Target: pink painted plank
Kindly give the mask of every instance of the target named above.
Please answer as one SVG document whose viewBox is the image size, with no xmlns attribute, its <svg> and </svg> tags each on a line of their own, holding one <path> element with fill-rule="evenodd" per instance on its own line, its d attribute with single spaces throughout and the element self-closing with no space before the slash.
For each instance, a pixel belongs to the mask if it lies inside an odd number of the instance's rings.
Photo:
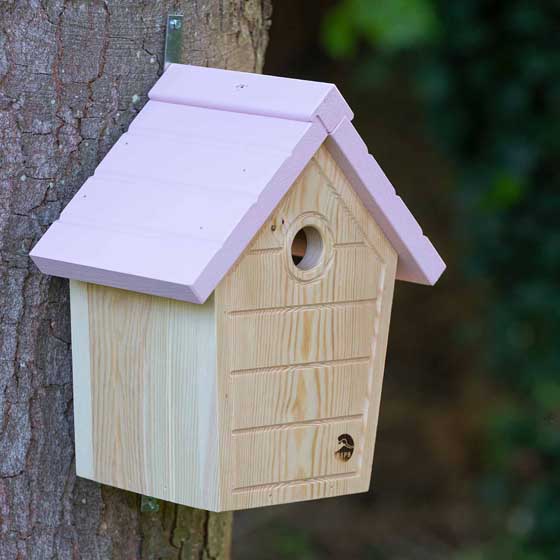
<svg viewBox="0 0 560 560">
<path fill-rule="evenodd" d="M 344 119 L 329 137 L 328 146 L 365 205 L 399 254 L 397 277 L 402 280 L 432 285 L 437 281 L 445 269 L 445 264 L 427 237 L 423 233 L 419 225 L 400 197 L 396 195 L 395 190 L 374 158 L 369 154 L 366 146 L 356 130 L 348 120 Z"/>
<path fill-rule="evenodd" d="M 41 271 L 52 275 L 64 277 L 187 301 L 198 302 L 190 289 L 200 270 L 206 266 L 210 257 L 218 248 L 215 242 L 159 234 L 152 232 L 139 235 L 137 231 L 129 231 L 117 228 L 84 226 L 83 224 L 57 221 L 49 229 L 33 250 L 33 259 Z"/>
<path fill-rule="evenodd" d="M 344 116 L 352 120 L 353 115 L 351 110 L 344 99 L 333 84 L 308 81 L 178 64 L 172 64 L 154 86 L 148 95 L 150 99 L 169 103 L 219 109 L 225 111 L 256 114 L 292 120 L 310 122 L 319 118 L 328 131 L 332 130 Z"/>
<path fill-rule="evenodd" d="M 144 127 L 146 120 L 121 137 L 97 168 L 94 176 L 87 181 L 32 251 L 31 256 L 43 272 L 198 303 L 205 301 L 273 210 L 326 137 L 325 128 L 319 123 L 308 123 L 222 112 L 220 121 L 215 121 L 215 111 L 209 111 L 209 128 L 200 126 L 204 118 L 199 109 L 184 137 L 167 133 L 173 126 L 164 122 L 165 133 Z M 158 116 L 172 119 L 172 113 L 158 110 Z M 190 121 L 181 113 L 186 128 Z M 205 136 L 197 140 L 197 129 Z M 251 132 L 245 131 L 248 118 Z"/>
<path fill-rule="evenodd" d="M 237 143 L 224 143 L 208 142 L 203 139 L 188 142 L 160 135 L 129 132 L 120 138 L 96 169 L 95 176 L 100 179 L 125 178 L 151 183 L 151 188 L 158 189 L 160 183 L 172 182 L 188 185 L 199 185 L 204 188 L 231 192 L 231 196 L 235 196 L 239 193 L 257 195 L 290 155 L 294 145 L 286 146 L 283 151 L 266 149 L 256 146 L 249 146 Z"/>
<path fill-rule="evenodd" d="M 106 227 L 110 229 L 123 229 L 141 236 L 145 233 L 155 232 L 161 235 L 189 237 L 195 239 L 207 239 L 222 244 L 233 229 L 244 217 L 248 209 L 257 202 L 257 195 L 216 188 L 211 185 L 191 185 L 185 182 L 171 182 L 159 181 L 156 188 L 152 179 L 140 176 L 124 179 L 111 176 L 105 178 L 96 174 L 87 181 L 61 214 L 59 222 L 80 224 L 86 227 Z"/>
<path fill-rule="evenodd" d="M 328 145 L 365 204 L 399 253 L 399 279 L 433 284 L 446 266 L 389 182 L 350 123 L 351 113 L 334 85 L 192 67 L 173 65 L 155 85 L 148 103 L 90 178 L 31 252 L 31 257 L 45 273 L 198 303 L 206 300 L 258 231 L 331 131 Z"/>
<path fill-rule="evenodd" d="M 164 136 L 187 143 L 199 142 L 232 145 L 240 145 L 284 151 L 290 151 L 308 129 L 310 123 L 276 118 L 268 118 L 258 115 L 251 115 L 155 101 L 148 101 L 129 127 L 129 132 L 149 135 Z"/>
</svg>

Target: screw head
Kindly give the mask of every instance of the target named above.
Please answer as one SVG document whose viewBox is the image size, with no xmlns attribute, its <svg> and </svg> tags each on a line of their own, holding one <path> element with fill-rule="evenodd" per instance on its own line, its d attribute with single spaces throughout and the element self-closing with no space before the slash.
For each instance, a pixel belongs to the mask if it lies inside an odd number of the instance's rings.
<svg viewBox="0 0 560 560">
<path fill-rule="evenodd" d="M 169 23 L 169 27 L 174 30 L 176 29 L 180 29 L 182 25 L 181 19 L 175 18 L 170 18 Z"/>
</svg>

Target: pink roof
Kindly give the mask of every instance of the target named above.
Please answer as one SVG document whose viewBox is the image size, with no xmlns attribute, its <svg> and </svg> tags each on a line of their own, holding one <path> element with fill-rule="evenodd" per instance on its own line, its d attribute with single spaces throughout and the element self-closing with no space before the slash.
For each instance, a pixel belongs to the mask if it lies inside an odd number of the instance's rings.
<svg viewBox="0 0 560 560">
<path fill-rule="evenodd" d="M 399 254 L 398 279 L 427 284 L 435 283 L 446 266 L 396 192 L 351 124 L 352 112 L 334 85 L 253 74 L 173 64 L 152 88 L 147 104 L 97 168 L 31 252 L 32 259 L 44 273 L 198 303 L 204 302 L 256 234 L 322 143 L 328 138 L 328 146 L 364 203 Z"/>
</svg>

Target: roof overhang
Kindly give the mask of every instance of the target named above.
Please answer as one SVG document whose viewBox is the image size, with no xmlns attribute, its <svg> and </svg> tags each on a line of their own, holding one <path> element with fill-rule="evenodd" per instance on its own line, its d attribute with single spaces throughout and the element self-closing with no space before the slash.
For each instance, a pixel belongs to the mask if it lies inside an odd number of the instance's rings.
<svg viewBox="0 0 560 560">
<path fill-rule="evenodd" d="M 30 253 L 32 258 L 43 273 L 202 304 L 237 260 L 324 141 L 363 202 L 399 254 L 397 278 L 413 282 L 433 285 L 445 269 L 444 263 L 351 124 L 352 112 L 335 86 L 330 84 L 173 64 L 150 91 L 148 103 L 61 214 Z"/>
</svg>

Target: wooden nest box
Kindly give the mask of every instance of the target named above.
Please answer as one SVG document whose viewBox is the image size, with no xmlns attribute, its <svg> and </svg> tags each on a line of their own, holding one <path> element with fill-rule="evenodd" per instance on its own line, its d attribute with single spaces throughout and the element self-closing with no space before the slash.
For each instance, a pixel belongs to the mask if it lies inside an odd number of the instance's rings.
<svg viewBox="0 0 560 560">
<path fill-rule="evenodd" d="M 369 486 L 395 278 L 432 285 L 446 268 L 443 262 L 350 123 L 353 114 L 334 85 L 173 64 L 151 90 L 148 103 L 32 251 L 33 260 L 43 273 L 70 278 L 77 474 L 85 478 L 173 502 L 216 511 L 255 507 L 366 491 Z"/>
</svg>

